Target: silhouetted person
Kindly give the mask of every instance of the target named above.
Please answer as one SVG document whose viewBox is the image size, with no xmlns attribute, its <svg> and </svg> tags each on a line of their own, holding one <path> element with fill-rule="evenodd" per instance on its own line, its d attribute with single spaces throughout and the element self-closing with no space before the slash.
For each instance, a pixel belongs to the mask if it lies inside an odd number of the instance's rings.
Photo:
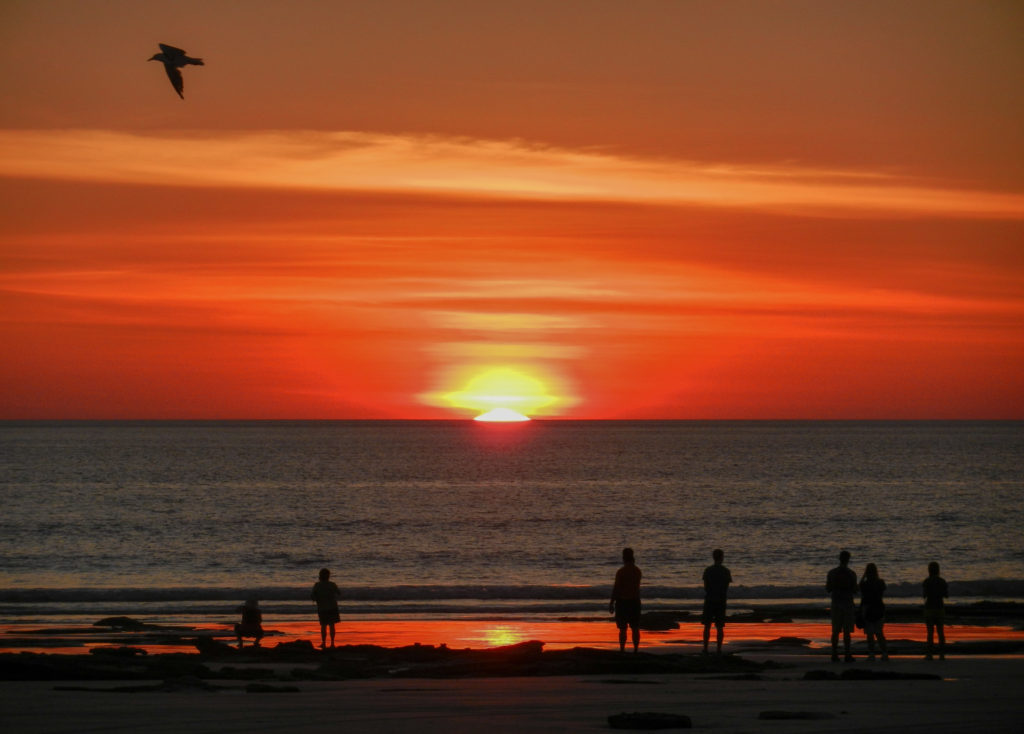
<svg viewBox="0 0 1024 734">
<path fill-rule="evenodd" d="M 724 628 L 726 612 L 727 592 L 732 579 L 729 569 L 723 565 L 724 553 L 721 549 L 715 549 L 712 554 L 714 563 L 704 570 L 703 577 L 705 596 L 703 611 L 703 652 L 707 655 L 710 636 L 710 629 L 712 624 L 716 625 L 717 635 L 717 653 L 721 654 L 724 635 Z"/>
<path fill-rule="evenodd" d="M 186 65 L 204 65 L 203 59 L 188 57 L 182 49 L 160 43 L 161 53 L 152 56 L 149 61 L 156 60 L 163 63 L 165 71 L 177 94 L 183 99 L 183 79 L 179 69 Z"/>
<path fill-rule="evenodd" d="M 944 600 L 949 596 L 947 582 L 939 575 L 940 571 L 939 563 L 933 561 L 929 563 L 928 568 L 929 576 L 923 581 L 924 611 L 925 620 L 927 631 L 927 652 L 926 659 L 933 660 L 933 652 L 934 634 L 937 630 L 939 643 L 939 659 L 944 660 L 945 639 L 944 632 Z"/>
<path fill-rule="evenodd" d="M 869 655 L 868 660 L 875 660 L 874 647 L 876 637 L 882 654 L 880 658 L 884 661 L 888 661 L 887 645 L 884 633 L 884 623 L 885 607 L 883 596 L 886 586 L 884 580 L 880 578 L 877 568 L 874 563 L 868 563 L 865 568 L 864 574 L 859 585 L 861 597 L 861 610 L 863 618 L 863 628 L 867 638 Z"/>
<path fill-rule="evenodd" d="M 311 597 L 316 603 L 321 631 L 322 649 L 326 647 L 326 641 L 328 628 L 330 633 L 331 647 L 335 647 L 335 625 L 340 619 L 338 604 L 340 592 L 336 584 L 330 581 L 330 572 L 326 567 L 319 571 L 319 580 L 312 588 Z"/>
<path fill-rule="evenodd" d="M 609 608 L 610 613 L 614 613 L 619 633 L 620 651 L 624 651 L 626 642 L 626 628 L 631 628 L 634 652 L 638 651 L 640 635 L 639 628 L 641 610 L 640 587 L 642 572 L 635 564 L 634 553 L 630 547 L 622 550 L 623 565 L 616 573 Z"/>
<path fill-rule="evenodd" d="M 831 636 L 832 662 L 838 662 L 838 639 L 841 630 L 843 635 L 845 662 L 853 662 L 854 659 L 850 652 L 851 638 L 855 617 L 855 605 L 854 598 L 857 594 L 858 582 L 855 573 L 848 566 L 851 557 L 848 551 L 844 550 L 839 553 L 839 565 L 827 573 L 826 589 L 831 597 Z"/>
<path fill-rule="evenodd" d="M 234 626 L 239 649 L 243 648 L 243 637 L 255 637 L 254 646 L 259 647 L 264 633 L 261 625 L 262 621 L 262 615 L 255 598 L 250 598 L 238 610 L 241 614 L 241 621 Z"/>
</svg>

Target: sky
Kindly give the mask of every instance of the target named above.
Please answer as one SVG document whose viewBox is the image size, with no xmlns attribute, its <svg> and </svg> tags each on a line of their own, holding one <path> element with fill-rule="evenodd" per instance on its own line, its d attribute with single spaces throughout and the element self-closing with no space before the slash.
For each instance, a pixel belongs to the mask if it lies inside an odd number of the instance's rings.
<svg viewBox="0 0 1024 734">
<path fill-rule="evenodd" d="M 848 1 L 609 0 L 260 1 L 0 0 L 0 419 L 465 419 L 497 407 L 551 419 L 1023 419 L 1024 397 L 1024 7 L 1020 2 L 918 0 Z M 206 62 L 184 68 L 184 100 L 177 97 L 154 54 L 169 43 Z"/>
</svg>

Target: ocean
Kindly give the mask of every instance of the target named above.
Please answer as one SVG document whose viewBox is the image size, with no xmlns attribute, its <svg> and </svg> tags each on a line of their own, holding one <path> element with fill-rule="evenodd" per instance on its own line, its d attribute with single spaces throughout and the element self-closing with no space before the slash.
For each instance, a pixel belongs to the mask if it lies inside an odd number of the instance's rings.
<svg viewBox="0 0 1024 734">
<path fill-rule="evenodd" d="M 700 608 L 702 571 L 720 547 L 733 576 L 732 604 L 825 603 L 824 578 L 841 548 L 850 550 L 858 574 L 867 562 L 877 563 L 892 601 L 917 601 L 928 561 L 938 561 L 956 599 L 1024 599 L 1024 422 L 602 422 L 540 421 L 518 424 L 483 424 L 470 421 L 0 423 L 0 623 L 33 619 L 56 622 L 116 614 L 175 620 L 231 613 L 242 600 L 256 595 L 267 615 L 310 617 L 309 589 L 324 566 L 343 590 L 343 615 L 365 619 L 518 618 L 607 617 L 607 597 L 624 545 L 635 548 L 647 609 Z"/>
</svg>

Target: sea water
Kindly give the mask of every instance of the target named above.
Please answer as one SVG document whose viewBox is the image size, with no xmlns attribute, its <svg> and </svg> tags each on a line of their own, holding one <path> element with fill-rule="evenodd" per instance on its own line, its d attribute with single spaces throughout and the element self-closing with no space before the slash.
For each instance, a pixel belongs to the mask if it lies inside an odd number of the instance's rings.
<svg viewBox="0 0 1024 734">
<path fill-rule="evenodd" d="M 935 559 L 959 598 L 1018 599 L 1024 595 L 1024 428 L 1021 422 L 539 422 L 489 425 L 470 421 L 387 422 L 0 423 L 0 620 L 38 616 L 118 614 L 197 615 L 256 595 L 271 613 L 309 615 L 309 589 L 324 566 L 343 590 L 345 613 L 367 616 L 554 615 L 601 613 L 624 545 L 635 548 L 647 602 L 671 607 L 700 602 L 701 574 L 715 548 L 722 548 L 734 579 L 731 598 L 751 602 L 824 600 L 824 578 L 841 548 L 851 551 L 855 571 L 874 561 L 889 584 L 889 599 L 918 599 L 927 564 Z"/>
</svg>

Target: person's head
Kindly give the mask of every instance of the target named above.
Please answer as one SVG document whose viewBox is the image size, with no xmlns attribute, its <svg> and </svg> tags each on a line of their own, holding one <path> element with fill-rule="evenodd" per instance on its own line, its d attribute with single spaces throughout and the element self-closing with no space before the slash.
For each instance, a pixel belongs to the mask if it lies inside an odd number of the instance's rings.
<svg viewBox="0 0 1024 734">
<path fill-rule="evenodd" d="M 938 562 L 933 561 L 928 564 L 928 571 L 930 576 L 938 576 L 940 572 L 940 567 Z"/>
<path fill-rule="evenodd" d="M 330 576 L 330 571 L 326 568 L 322 568 L 319 572 L 319 578 L 321 581 L 325 581 L 329 580 Z"/>
<path fill-rule="evenodd" d="M 849 563 L 851 556 L 850 552 L 846 550 L 842 550 L 839 555 L 839 561 L 840 565 L 845 566 Z"/>
<path fill-rule="evenodd" d="M 868 563 L 865 568 L 864 573 L 864 578 L 871 579 L 877 579 L 879 575 L 878 570 L 876 564 L 872 563 Z"/>
<path fill-rule="evenodd" d="M 622 553 L 623 563 L 631 564 L 635 562 L 634 552 L 632 548 L 628 547 L 623 549 Z"/>
<path fill-rule="evenodd" d="M 722 563 L 724 559 L 724 552 L 720 549 L 715 549 L 712 554 L 715 563 Z"/>
</svg>

